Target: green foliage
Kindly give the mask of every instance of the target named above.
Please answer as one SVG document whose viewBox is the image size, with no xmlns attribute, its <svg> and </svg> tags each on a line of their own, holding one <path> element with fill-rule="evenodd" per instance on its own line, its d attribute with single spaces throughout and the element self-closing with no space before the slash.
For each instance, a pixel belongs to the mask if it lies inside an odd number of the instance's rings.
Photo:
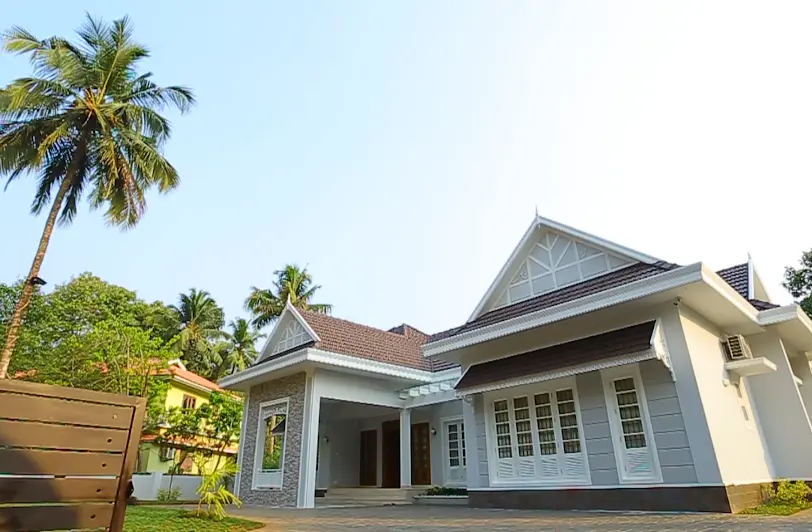
<svg viewBox="0 0 812 532">
<path fill-rule="evenodd" d="M 790 267 L 785 268 L 783 285 L 793 297 L 799 300 L 799 304 L 808 315 L 812 317 L 812 250 L 803 253 L 800 260 L 800 264 L 798 268 Z"/>
<path fill-rule="evenodd" d="M 773 491 L 772 486 L 769 495 L 769 501 L 776 504 L 793 505 L 798 505 L 805 504 L 812 493 L 812 489 L 803 481 L 798 481 L 792 482 L 787 479 L 783 479 L 778 482 L 777 486 Z"/>
<path fill-rule="evenodd" d="M 273 287 L 269 289 L 251 288 L 251 292 L 245 303 L 245 309 L 252 313 L 254 326 L 263 327 L 274 322 L 282 313 L 288 300 L 295 308 L 323 313 L 329 313 L 332 305 L 312 303 L 312 299 L 321 286 L 313 284 L 312 276 L 308 273 L 307 268 L 302 269 L 296 265 L 288 264 L 283 269 L 273 272 L 276 277 L 273 283 Z"/>
<path fill-rule="evenodd" d="M 757 507 L 745 509 L 740 513 L 747 514 L 770 515 L 790 515 L 806 509 L 812 508 L 812 504 L 809 500 L 812 495 L 812 491 L 806 483 L 802 481 L 790 481 L 787 479 L 781 479 L 776 486 L 770 485 L 764 486 L 764 491 L 765 503 Z"/>
<path fill-rule="evenodd" d="M 159 303 L 148 304 L 137 298 L 134 292 L 106 282 L 86 272 L 46 294 L 36 292 L 23 325 L 9 374 L 21 376 L 32 381 L 149 397 L 151 380 L 150 372 L 165 365 L 174 355 L 153 328 L 145 325 L 147 316 L 155 312 Z M 7 323 L 11 313 L 15 294 L 19 292 L 19 286 L 0 285 L 0 323 Z"/>
<path fill-rule="evenodd" d="M 20 27 L 14 27 L 2 34 L 5 52 L 29 56 L 35 76 L 16 79 L 0 91 L 0 174 L 7 174 L 9 183 L 30 172 L 39 176 L 31 212 L 38 214 L 50 205 L 55 192 L 65 184 L 61 208 L 61 222 L 66 225 L 74 219 L 83 196 L 87 194 L 92 208 L 105 208 L 108 223 L 126 228 L 138 222 L 146 207 L 145 192 L 152 187 L 164 193 L 178 185 L 177 170 L 162 156 L 162 147 L 171 134 L 169 122 L 158 112 L 171 106 L 185 112 L 193 105 L 194 98 L 190 90 L 181 86 L 161 87 L 152 82 L 152 73 L 138 73 L 140 63 L 149 56 L 149 51 L 133 40 L 132 25 L 127 17 L 108 23 L 89 17 L 78 31 L 78 43 L 58 37 L 40 39 Z"/>
<path fill-rule="evenodd" d="M 236 444 L 239 440 L 243 404 L 229 393 L 212 392 L 208 402 L 195 409 L 188 410 L 175 407 L 166 410 L 160 420 L 160 429 L 154 442 L 159 446 L 179 449 L 171 473 L 179 473 L 181 465 L 190 456 L 196 461 L 202 458 L 207 458 L 216 454 L 218 458 L 214 466 L 215 470 L 219 469 L 220 463 L 224 450 L 230 445 Z"/>
<path fill-rule="evenodd" d="M 467 489 L 463 488 L 459 488 L 438 486 L 433 486 L 426 491 L 426 495 L 433 496 L 463 496 L 467 495 Z"/>
<path fill-rule="evenodd" d="M 224 484 L 226 477 L 233 476 L 237 470 L 236 466 L 233 462 L 229 461 L 225 467 L 204 474 L 200 485 L 197 491 L 200 497 L 197 509 L 197 516 L 206 515 L 216 520 L 221 520 L 226 517 L 225 508 L 226 505 L 233 504 L 239 507 L 243 504 L 234 494 L 227 490 Z M 203 511 L 203 505 L 207 507 Z"/>
<path fill-rule="evenodd" d="M 222 310 L 208 292 L 191 288 L 188 294 L 180 294 L 178 305 L 170 306 L 180 327 L 179 333 L 175 340 L 174 347 L 181 353 L 187 369 L 208 378 L 213 377 L 213 369 L 216 365 L 216 354 L 213 343 L 222 336 L 221 329 L 224 324 L 224 314 Z"/>
<path fill-rule="evenodd" d="M 158 490 L 156 498 L 158 502 L 167 503 L 173 503 L 178 501 L 180 497 L 181 493 L 181 489 L 177 487 L 169 489 L 170 488 L 162 488 Z"/>
<path fill-rule="evenodd" d="M 132 506 L 127 509 L 124 532 L 242 532 L 263 528 L 262 523 L 229 517 L 219 520 L 196 516 L 196 513 L 177 509 L 170 509 L 147 506 Z"/>
</svg>

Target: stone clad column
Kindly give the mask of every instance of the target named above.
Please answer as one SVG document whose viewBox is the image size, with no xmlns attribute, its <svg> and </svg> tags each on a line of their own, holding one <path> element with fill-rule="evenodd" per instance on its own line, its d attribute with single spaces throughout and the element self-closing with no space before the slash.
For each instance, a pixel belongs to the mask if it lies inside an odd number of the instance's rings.
<svg viewBox="0 0 812 532">
<path fill-rule="evenodd" d="M 411 487 L 411 413 L 410 409 L 405 408 L 400 411 L 400 481 L 401 487 Z"/>
</svg>

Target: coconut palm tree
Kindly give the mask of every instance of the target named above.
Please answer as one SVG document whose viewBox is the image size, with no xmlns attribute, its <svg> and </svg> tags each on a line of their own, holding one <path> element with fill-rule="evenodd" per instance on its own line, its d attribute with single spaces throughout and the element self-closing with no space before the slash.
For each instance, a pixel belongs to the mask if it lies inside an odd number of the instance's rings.
<svg viewBox="0 0 812 532">
<path fill-rule="evenodd" d="M 288 264 L 281 270 L 273 271 L 276 278 L 271 289 L 262 289 L 255 287 L 251 287 L 251 292 L 245 303 L 245 307 L 253 316 L 253 324 L 258 327 L 263 327 L 273 322 L 283 311 L 287 301 L 297 308 L 323 313 L 329 313 L 333 305 L 311 303 L 315 293 L 322 286 L 313 284 L 312 276 L 308 273 L 307 268 L 301 269 L 296 265 Z"/>
<path fill-rule="evenodd" d="M 77 43 L 55 36 L 42 41 L 24 29 L 15 27 L 0 36 L 4 51 L 28 56 L 33 66 L 33 76 L 16 79 L 0 90 L 0 175 L 8 175 L 7 185 L 28 174 L 38 179 L 32 207 L 33 214 L 47 213 L 44 229 L 31 266 L 7 328 L 5 343 L 0 356 L 0 378 L 5 378 L 24 315 L 36 286 L 43 283 L 38 276 L 55 224 L 68 225 L 74 220 L 83 197 L 88 197 L 91 207 L 104 209 L 107 223 L 126 229 L 136 225 L 146 209 L 145 193 L 152 187 L 167 193 L 180 182 L 176 169 L 164 158 L 162 149 L 171 132 L 169 123 L 159 112 L 172 106 L 185 113 L 195 100 L 190 89 L 178 86 L 162 87 L 153 82 L 151 73 L 138 73 L 139 63 L 149 55 L 148 50 L 133 40 L 131 24 L 126 17 L 109 24 L 89 17 L 79 30 Z"/>
<path fill-rule="evenodd" d="M 222 310 L 208 292 L 191 288 L 188 294 L 179 294 L 179 304 L 170 306 L 180 324 L 180 330 L 174 345 L 183 355 L 183 359 L 189 370 L 206 376 L 210 374 L 215 363 L 216 351 L 212 342 L 222 337 L 221 328 L 224 323 L 224 314 Z"/>
<path fill-rule="evenodd" d="M 213 375 L 213 380 L 217 380 L 225 375 L 244 370 L 255 361 L 258 354 L 255 343 L 266 336 L 253 327 L 247 319 L 239 318 L 229 323 L 229 331 L 222 331 L 225 340 L 219 343 L 216 349 L 219 359 Z"/>
</svg>

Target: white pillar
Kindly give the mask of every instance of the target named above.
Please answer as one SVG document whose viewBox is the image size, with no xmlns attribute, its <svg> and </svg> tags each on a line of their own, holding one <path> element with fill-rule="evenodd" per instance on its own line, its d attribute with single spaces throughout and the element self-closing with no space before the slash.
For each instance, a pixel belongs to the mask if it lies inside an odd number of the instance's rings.
<svg viewBox="0 0 812 532">
<path fill-rule="evenodd" d="M 463 418 L 465 437 L 466 459 L 466 484 L 467 488 L 473 488 L 480 487 L 481 480 L 480 475 L 479 451 L 477 447 L 477 441 L 476 432 L 477 428 L 475 406 L 474 401 L 476 396 L 466 396 L 462 402 Z"/>
<path fill-rule="evenodd" d="M 400 481 L 401 487 L 411 487 L 411 413 L 410 409 L 402 409 L 400 413 Z"/>
<path fill-rule="evenodd" d="M 303 478 L 300 481 L 300 502 L 299 507 L 308 508 L 315 508 L 316 470 L 317 454 L 319 434 L 320 396 L 315 388 L 316 375 L 307 377 L 303 422 L 302 441 L 301 439 L 300 474 Z"/>
</svg>

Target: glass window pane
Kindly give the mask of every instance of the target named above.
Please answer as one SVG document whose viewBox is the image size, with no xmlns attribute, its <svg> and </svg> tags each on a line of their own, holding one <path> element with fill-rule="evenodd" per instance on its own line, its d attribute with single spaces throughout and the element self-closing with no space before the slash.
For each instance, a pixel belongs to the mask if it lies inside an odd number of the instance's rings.
<svg viewBox="0 0 812 532">
<path fill-rule="evenodd" d="M 286 414 L 278 414 L 267 417 L 265 424 L 265 438 L 263 451 L 262 466 L 262 471 L 277 470 L 281 469 L 282 457 L 286 428 L 285 424 Z"/>
</svg>

